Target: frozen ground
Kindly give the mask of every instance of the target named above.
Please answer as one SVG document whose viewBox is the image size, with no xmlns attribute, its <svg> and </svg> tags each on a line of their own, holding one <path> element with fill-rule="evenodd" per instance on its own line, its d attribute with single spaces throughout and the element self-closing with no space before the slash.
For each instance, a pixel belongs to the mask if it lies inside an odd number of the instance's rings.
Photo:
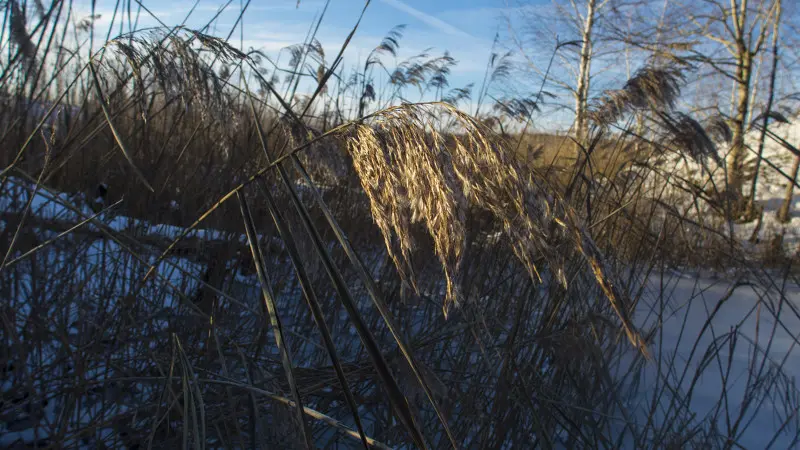
<svg viewBox="0 0 800 450">
<path fill-rule="evenodd" d="M 640 388 L 637 416 L 645 418 L 655 398 L 657 419 L 670 420 L 661 413 L 669 410 L 671 395 L 661 395 L 667 385 L 691 394 L 689 403 L 683 406 L 687 413 L 693 415 L 692 424 L 713 424 L 722 435 L 733 434 L 741 448 L 764 448 L 775 437 L 772 448 L 800 448 L 796 442 L 800 421 L 797 414 L 800 403 L 794 378 L 800 367 L 800 355 L 795 347 L 800 343 L 800 287 L 791 286 L 781 291 L 774 287 L 740 286 L 732 290 L 731 280 L 700 277 L 689 274 L 677 274 L 669 279 L 663 287 L 656 277 L 649 280 L 648 293 L 636 312 L 635 321 L 643 329 L 659 324 L 660 328 L 651 347 L 656 361 L 647 366 Z M 138 230 L 172 239 L 183 231 L 179 228 L 118 217 L 103 221 L 116 231 Z M 53 201 L 54 195 L 40 193 L 32 203 L 32 214 L 39 218 L 78 222 L 78 215 Z M 30 422 L 13 422 L 13 428 L 0 428 L 0 446 L 9 445 L 19 439 L 29 442 L 47 436 L 37 435 Z M 764 183 L 759 189 L 759 200 L 764 203 L 767 212 L 777 208 L 776 201 L 785 186 L 765 167 Z M 774 227 L 783 227 L 789 244 L 799 242 L 800 222 L 797 213 L 789 225 L 768 222 L 774 214 L 766 212 L 762 234 Z M 224 238 L 224 234 L 211 230 L 198 230 L 189 236 L 208 239 Z M 6 196 L 0 198 L 0 211 L 10 211 L 21 206 L 11 203 Z M 741 224 L 736 230 L 746 240 L 752 230 Z M 666 313 L 659 317 L 650 312 L 662 302 Z M 56 413 L 52 403 L 43 415 L 54 420 Z M 22 189 L 23 182 L 13 179 L 10 189 Z M 736 430 L 736 412 L 744 409 L 744 414 Z M 795 212 L 799 209 L 800 193 L 795 193 Z M 86 207 L 80 206 L 85 216 L 94 213 Z M 716 408 L 721 398 L 726 406 L 725 410 Z M 81 205 L 59 194 L 60 200 Z M 248 284 L 246 277 L 239 277 L 242 284 Z"/>
<path fill-rule="evenodd" d="M 756 193 L 756 200 L 764 208 L 763 223 L 758 237 L 763 240 L 778 234 L 784 234 L 784 249 L 791 254 L 800 252 L 800 189 L 795 186 L 791 204 L 791 220 L 787 223 L 782 223 L 777 220 L 777 212 L 784 202 L 786 190 L 790 181 L 768 164 L 762 162 L 759 174 L 759 180 Z M 796 156 L 768 136 L 765 142 L 763 157 L 786 174 L 791 175 L 791 169 Z M 793 146 L 800 147 L 800 120 L 796 119 L 792 124 L 774 124 L 770 126 L 770 130 Z M 748 239 L 753 233 L 757 222 L 737 225 L 736 230 L 743 240 Z M 758 148 L 757 133 L 752 133 L 749 138 L 748 143 L 754 149 Z M 754 164 L 758 156 L 751 153 L 748 163 Z"/>
<path fill-rule="evenodd" d="M 732 435 L 740 448 L 761 449 L 770 444 L 776 449 L 799 448 L 800 418 L 797 414 L 800 403 L 795 378 L 800 370 L 800 315 L 800 288 L 794 284 L 779 292 L 780 286 L 769 289 L 762 286 L 737 286 L 726 280 L 712 280 L 684 274 L 670 279 L 662 286 L 663 281 L 655 277 L 650 280 L 649 293 L 636 311 L 635 321 L 645 330 L 661 323 L 652 346 L 654 361 L 648 365 L 639 393 L 642 402 L 638 413 L 645 418 L 653 400 L 663 393 L 666 385 L 679 388 L 691 395 L 686 411 L 695 415 L 692 424 L 713 424 L 722 435 Z M 667 395 L 658 401 L 657 416 L 668 406 L 671 397 Z M 666 306 L 664 315 L 660 317 L 653 312 L 659 309 L 660 301 Z M 733 430 L 740 411 L 742 416 L 737 430 Z M 726 408 L 718 409 L 721 400 Z"/>
<path fill-rule="evenodd" d="M 796 156 L 776 141 L 768 136 L 765 141 L 763 159 L 759 172 L 755 198 L 758 205 L 763 206 L 763 220 L 754 240 L 757 244 L 766 244 L 777 234 L 783 234 L 783 248 L 786 254 L 792 255 L 799 251 L 800 241 L 800 188 L 795 187 L 791 203 L 791 220 L 786 224 L 777 220 L 777 212 L 783 203 L 789 180 L 772 166 L 789 175 Z M 704 165 L 678 155 L 670 155 L 662 167 L 663 173 L 650 173 L 649 178 L 649 191 L 652 195 L 679 198 L 685 197 L 688 214 L 700 219 L 705 219 L 710 210 L 701 203 L 699 211 L 686 194 L 689 183 L 710 189 L 709 173 L 713 173 L 713 183 L 722 191 L 726 183 L 724 170 L 709 158 Z M 800 119 L 793 119 L 792 124 L 772 123 L 769 130 L 795 147 L 800 146 Z M 734 232 L 737 240 L 749 248 L 753 247 L 751 239 L 758 224 L 757 220 L 746 223 L 734 225 Z M 748 136 L 746 142 L 750 149 L 745 163 L 747 167 L 754 167 L 757 157 L 760 133 L 753 130 Z M 716 145 L 723 161 L 726 157 L 726 149 L 729 144 L 720 143 Z M 670 182 L 683 187 L 683 189 L 668 185 L 665 192 L 665 173 L 670 175 Z M 745 193 L 749 196 L 751 185 L 749 181 L 745 186 Z"/>
</svg>

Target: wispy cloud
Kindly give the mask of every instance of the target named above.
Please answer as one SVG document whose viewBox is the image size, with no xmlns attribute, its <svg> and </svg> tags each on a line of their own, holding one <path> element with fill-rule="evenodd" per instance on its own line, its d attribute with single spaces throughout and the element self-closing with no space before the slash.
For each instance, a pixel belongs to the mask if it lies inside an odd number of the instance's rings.
<svg viewBox="0 0 800 450">
<path fill-rule="evenodd" d="M 248 6 L 247 12 L 280 12 L 307 11 L 324 6 L 324 1 L 318 0 L 304 0 L 298 4 L 296 1 L 283 0 L 282 2 L 269 4 L 253 4 Z M 225 2 L 214 3 L 213 2 L 199 5 L 195 9 L 199 11 L 212 12 L 216 12 Z M 239 12 L 239 2 L 229 6 L 228 9 Z"/>
<path fill-rule="evenodd" d="M 379 0 L 383 3 L 396 9 L 406 13 L 416 18 L 426 24 L 444 33 L 455 36 L 473 39 L 473 36 L 431 15 L 412 7 L 401 0 Z"/>
</svg>

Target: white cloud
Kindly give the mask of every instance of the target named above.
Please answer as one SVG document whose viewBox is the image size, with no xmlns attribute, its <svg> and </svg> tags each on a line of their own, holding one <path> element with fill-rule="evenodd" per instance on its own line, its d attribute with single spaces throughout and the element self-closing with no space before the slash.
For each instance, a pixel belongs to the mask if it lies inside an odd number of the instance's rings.
<svg viewBox="0 0 800 450">
<path fill-rule="evenodd" d="M 455 36 L 473 39 L 471 35 L 431 15 L 414 8 L 400 0 L 379 0 L 383 3 L 396 9 L 406 13 L 416 18 L 426 24 L 444 33 Z"/>
</svg>

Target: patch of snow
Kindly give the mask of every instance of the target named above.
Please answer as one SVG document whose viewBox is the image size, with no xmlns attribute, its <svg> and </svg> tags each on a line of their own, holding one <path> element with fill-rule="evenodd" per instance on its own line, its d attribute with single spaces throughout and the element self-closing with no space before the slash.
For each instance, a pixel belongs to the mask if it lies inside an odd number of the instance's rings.
<svg viewBox="0 0 800 450">
<path fill-rule="evenodd" d="M 685 393 L 689 392 L 693 377 L 698 379 L 689 399 L 688 412 L 695 415 L 693 424 L 711 421 L 723 435 L 727 433 L 725 412 L 713 419 L 715 408 L 723 400 L 732 414 L 731 423 L 750 399 L 744 414 L 745 421 L 752 420 L 751 425 L 737 437 L 737 443 L 745 448 L 762 448 L 780 429 L 789 414 L 800 406 L 795 376 L 800 370 L 800 318 L 791 310 L 800 306 L 800 287 L 792 286 L 782 294 L 758 287 L 742 286 L 729 293 L 732 285 L 729 281 L 704 279 L 697 276 L 675 277 L 666 290 L 659 287 L 660 279 L 651 280 L 651 295 L 638 305 L 633 319 L 641 329 L 660 326 L 651 348 L 656 354 L 646 368 L 639 394 L 641 411 L 648 411 L 657 387 L 662 388 L 664 380 Z M 794 417 L 778 437 L 773 448 L 787 448 L 800 430 L 800 418 Z M 659 318 L 651 313 L 657 306 L 662 292 L 673 292 L 667 299 L 667 316 Z M 764 365 L 764 377 L 758 380 L 747 377 L 752 368 L 758 369 Z M 656 361 L 666 362 L 675 355 L 672 366 L 658 369 Z M 725 333 L 733 333 L 734 339 L 725 339 Z M 707 359 L 716 350 L 718 355 Z M 779 380 L 775 386 L 769 380 Z"/>
<path fill-rule="evenodd" d="M 790 222 L 782 223 L 777 220 L 777 213 L 783 203 L 789 180 L 775 169 L 773 165 L 788 175 L 797 156 L 782 146 L 778 141 L 766 136 L 762 157 L 764 161 L 760 164 L 755 199 L 757 204 L 763 207 L 763 220 L 755 240 L 761 243 L 769 242 L 775 234 L 784 235 L 782 243 L 784 251 L 788 254 L 793 254 L 799 250 L 800 242 L 800 188 L 795 187 L 791 201 Z M 715 185 L 718 191 L 723 191 L 726 184 L 725 168 L 710 159 L 703 164 L 675 154 L 664 156 L 664 163 L 659 166 L 662 173 L 652 172 L 648 174 L 645 183 L 647 195 L 658 198 L 665 197 L 685 208 L 690 218 L 697 219 L 709 214 L 714 214 L 707 205 L 701 205 L 699 212 L 692 202 L 692 198 L 686 192 L 691 190 L 689 183 L 711 190 Z M 800 146 L 800 117 L 796 117 L 790 124 L 773 123 L 768 127 L 771 132 L 795 146 Z M 753 130 L 746 137 L 746 144 L 749 148 L 745 161 L 745 167 L 754 167 L 758 158 L 757 154 L 759 146 L 760 132 Z M 746 246 L 757 226 L 756 220 L 749 223 L 734 225 L 735 238 Z M 721 161 L 726 161 L 728 150 L 722 150 L 719 155 Z M 717 143 L 717 149 L 729 149 L 729 145 L 725 143 Z M 745 183 L 745 194 L 749 196 L 750 184 Z M 724 226 L 722 232 L 727 233 L 728 229 Z"/>
</svg>

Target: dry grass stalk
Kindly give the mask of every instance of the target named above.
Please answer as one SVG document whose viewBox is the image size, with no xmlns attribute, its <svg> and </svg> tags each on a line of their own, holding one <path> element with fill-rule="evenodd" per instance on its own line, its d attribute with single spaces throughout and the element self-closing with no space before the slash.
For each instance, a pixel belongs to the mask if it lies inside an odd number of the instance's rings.
<svg viewBox="0 0 800 450">
<path fill-rule="evenodd" d="M 576 226 L 572 226 L 579 251 L 589 263 L 596 281 L 609 301 L 615 313 L 620 320 L 624 333 L 633 346 L 646 358 L 651 358 L 648 350 L 646 341 L 634 327 L 628 311 L 628 306 L 625 301 L 628 297 L 612 282 L 602 254 L 588 232 Z"/>
<path fill-rule="evenodd" d="M 702 125 L 687 114 L 679 113 L 668 114 L 662 112 L 659 116 L 666 133 L 665 140 L 672 148 L 679 149 L 696 161 L 704 164 L 707 157 L 711 157 L 720 167 L 724 164 L 718 154 L 716 146 L 712 139 Z M 721 130 L 719 125 L 716 125 L 715 132 L 722 132 L 724 138 L 724 130 Z"/>
<path fill-rule="evenodd" d="M 619 120 L 628 113 L 650 109 L 656 111 L 672 109 L 680 94 L 680 86 L 685 76 L 679 68 L 670 66 L 662 67 L 647 66 L 639 70 L 633 77 L 628 80 L 622 89 L 607 91 L 599 98 L 595 100 L 590 112 L 590 118 L 597 124 L 601 126 L 607 126 Z"/>
</svg>

